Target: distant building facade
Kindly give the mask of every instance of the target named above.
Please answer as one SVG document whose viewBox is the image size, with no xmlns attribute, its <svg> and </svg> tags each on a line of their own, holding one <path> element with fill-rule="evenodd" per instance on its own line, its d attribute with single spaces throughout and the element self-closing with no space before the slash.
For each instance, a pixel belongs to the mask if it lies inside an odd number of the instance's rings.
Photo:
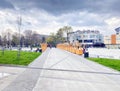
<svg viewBox="0 0 120 91">
<path fill-rule="evenodd" d="M 105 36 L 104 39 L 104 43 L 107 44 L 120 44 L 120 27 L 115 29 L 116 33 L 117 34 L 113 34 L 110 36 Z"/>
<path fill-rule="evenodd" d="M 119 27 L 115 29 L 116 33 L 116 34 L 120 34 L 120 27 Z"/>
<path fill-rule="evenodd" d="M 109 36 L 105 36 L 104 39 L 104 44 L 106 44 L 106 47 L 111 48 L 120 48 L 120 27 L 119 27 L 115 29 L 116 33 L 117 34 L 113 34 Z"/>
<path fill-rule="evenodd" d="M 111 44 L 111 36 L 104 36 L 104 44 Z"/>
<path fill-rule="evenodd" d="M 101 35 L 99 31 L 95 30 L 86 30 L 80 31 L 82 30 L 78 30 L 74 32 L 72 32 L 68 34 L 69 42 L 72 43 L 76 41 L 78 41 L 80 44 L 85 45 L 92 45 L 96 43 L 103 43 L 103 37 L 102 33 Z"/>
</svg>

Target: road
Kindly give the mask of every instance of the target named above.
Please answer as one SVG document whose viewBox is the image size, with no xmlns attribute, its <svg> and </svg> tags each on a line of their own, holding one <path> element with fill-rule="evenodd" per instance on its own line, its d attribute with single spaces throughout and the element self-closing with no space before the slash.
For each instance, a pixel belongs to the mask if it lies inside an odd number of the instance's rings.
<svg viewBox="0 0 120 91">
<path fill-rule="evenodd" d="M 38 58 L 32 63 L 30 64 L 26 70 L 17 77 L 16 78 L 16 79 L 7 86 L 5 87 L 3 91 L 120 91 L 120 73 L 116 71 L 98 64 L 85 59 L 81 56 L 74 54 L 73 54 L 69 52 L 54 48 L 50 49 L 48 49 Z"/>
</svg>

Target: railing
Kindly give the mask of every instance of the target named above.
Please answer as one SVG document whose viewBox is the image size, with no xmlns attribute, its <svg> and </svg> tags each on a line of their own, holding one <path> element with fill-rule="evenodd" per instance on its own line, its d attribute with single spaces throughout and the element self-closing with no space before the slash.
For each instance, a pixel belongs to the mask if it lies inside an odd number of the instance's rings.
<svg viewBox="0 0 120 91">
<path fill-rule="evenodd" d="M 57 44 L 57 48 L 65 50 L 70 52 L 73 53 L 80 55 L 84 54 L 83 53 L 83 48 L 74 47 L 68 44 Z"/>
<path fill-rule="evenodd" d="M 42 52 L 44 52 L 47 48 L 47 43 L 43 43 L 39 45 L 41 45 Z"/>
</svg>

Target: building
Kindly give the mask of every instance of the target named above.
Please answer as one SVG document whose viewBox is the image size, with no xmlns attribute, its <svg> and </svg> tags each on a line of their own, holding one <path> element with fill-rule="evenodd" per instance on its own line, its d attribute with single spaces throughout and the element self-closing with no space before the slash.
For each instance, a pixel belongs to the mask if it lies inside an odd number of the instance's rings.
<svg viewBox="0 0 120 91">
<path fill-rule="evenodd" d="M 113 34 L 109 36 L 105 36 L 104 39 L 104 44 L 105 44 L 107 48 L 120 48 L 120 27 L 119 27 L 115 29 L 116 33 L 117 34 Z"/>
<path fill-rule="evenodd" d="M 111 36 L 104 36 L 104 44 L 111 44 Z"/>
<path fill-rule="evenodd" d="M 105 36 L 104 38 L 104 42 L 105 44 L 109 44 L 113 45 L 120 44 L 120 27 L 119 27 L 115 29 L 116 33 L 117 34 L 113 34 L 109 36 Z"/>
<path fill-rule="evenodd" d="M 110 36 L 105 36 L 104 39 L 104 44 L 105 44 L 107 48 L 114 48 L 112 49 L 116 48 L 120 48 L 120 34 L 113 34 Z"/>
<path fill-rule="evenodd" d="M 116 34 L 120 34 L 120 27 L 119 27 L 115 29 L 116 33 Z"/>
<path fill-rule="evenodd" d="M 68 39 L 70 43 L 73 43 L 76 39 L 76 37 L 75 32 L 72 32 L 68 33 Z"/>
<path fill-rule="evenodd" d="M 116 44 L 120 44 L 120 34 L 117 34 L 116 37 Z"/>
<path fill-rule="evenodd" d="M 79 41 L 80 44 L 85 45 L 89 45 L 89 46 L 94 44 L 97 43 L 103 43 L 103 37 L 102 33 L 101 35 L 99 31 L 95 30 L 82 30 L 84 31 L 77 30 L 77 31 L 69 33 L 68 36 L 68 40 L 69 38 L 70 43 L 72 43 L 76 41 Z"/>
</svg>

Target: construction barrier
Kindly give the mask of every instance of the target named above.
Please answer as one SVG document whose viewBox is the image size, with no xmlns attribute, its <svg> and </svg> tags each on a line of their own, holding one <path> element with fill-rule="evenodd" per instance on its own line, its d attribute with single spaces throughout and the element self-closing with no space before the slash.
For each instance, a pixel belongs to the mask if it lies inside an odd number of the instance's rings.
<svg viewBox="0 0 120 91">
<path fill-rule="evenodd" d="M 47 48 L 47 43 L 43 43 L 39 45 L 41 45 L 42 52 L 44 52 Z"/>
<path fill-rule="evenodd" d="M 82 55 L 83 53 L 83 48 L 74 47 L 68 44 L 57 44 L 57 48 L 65 50 L 75 54 Z"/>
</svg>

